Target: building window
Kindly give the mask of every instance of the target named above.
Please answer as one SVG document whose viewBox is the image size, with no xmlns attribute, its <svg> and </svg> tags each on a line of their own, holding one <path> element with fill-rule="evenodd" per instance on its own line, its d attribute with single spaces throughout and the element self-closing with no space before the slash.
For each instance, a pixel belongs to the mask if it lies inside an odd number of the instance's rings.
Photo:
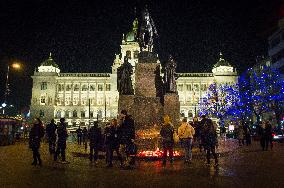
<svg viewBox="0 0 284 188">
<path fill-rule="evenodd" d="M 76 119 L 77 115 L 77 111 L 75 109 L 73 112 L 73 117 L 75 117 Z"/>
<path fill-rule="evenodd" d="M 63 100 L 63 98 L 61 97 L 57 97 L 56 101 L 57 103 L 57 105 L 61 105 Z"/>
<path fill-rule="evenodd" d="M 186 91 L 191 91 L 192 89 L 192 85 L 190 84 L 186 84 Z"/>
<path fill-rule="evenodd" d="M 106 98 L 106 105 L 110 105 L 111 99 L 112 98 L 108 98 L 107 100 Z"/>
<path fill-rule="evenodd" d="M 69 105 L 71 100 L 71 97 L 66 97 L 65 100 L 65 105 Z"/>
<path fill-rule="evenodd" d="M 103 103 L 103 98 L 99 98 L 97 101 L 97 105 L 102 105 Z"/>
<path fill-rule="evenodd" d="M 66 118 L 69 118 L 70 117 L 70 113 L 68 109 L 65 113 Z"/>
<path fill-rule="evenodd" d="M 191 97 L 189 96 L 187 97 L 186 98 L 186 102 L 191 102 Z"/>
<path fill-rule="evenodd" d="M 178 84 L 178 91 L 183 91 L 183 84 Z"/>
<path fill-rule="evenodd" d="M 61 111 L 58 110 L 56 113 L 55 117 L 57 118 L 61 118 Z"/>
<path fill-rule="evenodd" d="M 94 117 L 94 113 L 95 112 L 91 111 L 89 113 L 90 118 L 93 118 Z"/>
<path fill-rule="evenodd" d="M 85 111 L 81 111 L 81 117 L 85 117 Z"/>
<path fill-rule="evenodd" d="M 66 84 L 66 91 L 71 91 L 72 87 L 69 83 L 67 86 Z"/>
<path fill-rule="evenodd" d="M 47 82 L 42 82 L 41 85 L 41 90 L 46 90 L 47 88 Z"/>
<path fill-rule="evenodd" d="M 79 91 L 79 84 L 75 84 L 74 87 L 74 91 Z"/>
<path fill-rule="evenodd" d="M 205 83 L 201 84 L 201 91 L 206 91 L 207 88 Z"/>
<path fill-rule="evenodd" d="M 110 91 L 111 89 L 111 84 L 106 84 L 106 91 Z"/>
<path fill-rule="evenodd" d="M 97 116 L 98 118 L 102 118 L 102 110 L 98 110 L 97 112 Z"/>
<path fill-rule="evenodd" d="M 93 84 L 91 85 L 90 86 L 90 91 L 95 91 L 95 85 Z"/>
<path fill-rule="evenodd" d="M 88 91 L 88 85 L 84 84 L 82 87 L 82 91 Z"/>
<path fill-rule="evenodd" d="M 98 84 L 98 91 L 103 91 L 103 84 Z"/>
<path fill-rule="evenodd" d="M 138 59 L 138 57 L 139 51 L 134 51 L 134 59 Z"/>
<path fill-rule="evenodd" d="M 79 99 L 78 97 L 74 97 L 73 100 L 73 105 L 78 105 Z"/>
<path fill-rule="evenodd" d="M 82 105 L 86 105 L 87 103 L 87 98 L 86 97 L 82 97 L 81 102 Z"/>
<path fill-rule="evenodd" d="M 192 110 L 189 110 L 188 113 L 188 117 L 193 117 L 193 113 Z"/>
<path fill-rule="evenodd" d="M 39 116 L 42 117 L 44 117 L 44 111 L 42 110 L 39 111 Z"/>
<path fill-rule="evenodd" d="M 46 97 L 45 96 L 41 96 L 40 100 L 40 104 L 43 105 L 47 104 L 46 103 Z"/>
<path fill-rule="evenodd" d="M 58 84 L 58 92 L 63 92 L 64 90 L 64 85 L 62 84 Z"/>
<path fill-rule="evenodd" d="M 96 101 L 96 99 L 95 98 L 91 98 L 90 101 L 91 105 L 95 105 Z"/>
<path fill-rule="evenodd" d="M 194 84 L 193 87 L 194 91 L 199 91 L 199 84 Z"/>
<path fill-rule="evenodd" d="M 131 51 L 126 51 L 126 57 L 129 59 L 131 59 Z"/>
</svg>

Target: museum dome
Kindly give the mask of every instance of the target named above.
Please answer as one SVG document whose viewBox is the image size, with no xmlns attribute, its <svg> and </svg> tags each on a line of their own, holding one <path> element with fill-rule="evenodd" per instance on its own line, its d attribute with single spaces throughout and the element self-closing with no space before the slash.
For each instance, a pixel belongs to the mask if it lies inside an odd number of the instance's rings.
<svg viewBox="0 0 284 188">
<path fill-rule="evenodd" d="M 222 73 L 220 74 L 227 73 L 235 73 L 236 71 L 233 66 L 231 66 L 229 62 L 224 59 L 222 54 L 220 51 L 220 56 L 218 61 L 214 66 L 212 70 L 212 72 L 215 74 L 217 74 Z"/>
<path fill-rule="evenodd" d="M 226 61 L 223 57 L 223 55 L 220 51 L 220 57 L 218 61 L 214 66 L 214 68 L 222 66 L 227 66 L 231 67 L 231 66 L 228 61 Z"/>
<path fill-rule="evenodd" d="M 59 73 L 60 71 L 59 67 L 55 62 L 52 57 L 52 55 L 50 52 L 49 57 L 49 58 L 42 62 L 40 66 L 38 67 L 38 71 L 41 72 L 54 72 Z"/>
<path fill-rule="evenodd" d="M 52 66 L 58 68 L 60 67 L 55 63 L 55 62 L 52 57 L 52 55 L 50 52 L 49 57 L 49 58 L 42 62 L 41 65 L 42 66 Z"/>
</svg>

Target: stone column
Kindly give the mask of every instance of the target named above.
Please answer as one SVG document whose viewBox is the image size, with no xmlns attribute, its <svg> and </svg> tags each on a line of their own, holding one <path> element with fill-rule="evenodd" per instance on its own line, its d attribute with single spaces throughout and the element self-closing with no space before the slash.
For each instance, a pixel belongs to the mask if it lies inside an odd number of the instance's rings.
<svg viewBox="0 0 284 188">
<path fill-rule="evenodd" d="M 171 119 L 173 124 L 175 127 L 179 125 L 180 119 L 180 105 L 179 98 L 178 94 L 174 93 L 166 93 L 164 96 L 164 115 L 169 115 Z"/>
</svg>

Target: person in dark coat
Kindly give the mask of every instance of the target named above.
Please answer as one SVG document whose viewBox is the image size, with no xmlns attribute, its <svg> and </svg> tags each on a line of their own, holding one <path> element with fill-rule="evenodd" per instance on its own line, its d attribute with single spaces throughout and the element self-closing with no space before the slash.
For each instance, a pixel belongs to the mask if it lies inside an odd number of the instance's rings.
<svg viewBox="0 0 284 188">
<path fill-rule="evenodd" d="M 251 145 L 251 130 L 247 122 L 246 121 L 243 127 L 245 136 L 246 143 L 246 146 Z"/>
<path fill-rule="evenodd" d="M 265 123 L 264 123 L 261 121 L 260 120 L 258 127 L 258 133 L 260 137 L 260 144 L 263 151 L 265 150 Z"/>
<path fill-rule="evenodd" d="M 90 128 L 89 132 L 90 148 L 90 156 L 89 158 L 92 163 L 93 159 L 97 164 L 98 154 L 101 142 L 101 128 L 98 127 L 98 123 L 99 122 L 95 121 L 93 126 Z"/>
<path fill-rule="evenodd" d="M 54 119 L 52 119 L 50 123 L 46 126 L 46 133 L 48 140 L 49 146 L 49 150 L 50 154 L 53 154 L 55 151 L 56 134 L 56 132 L 55 134 L 57 128 L 57 124 L 56 126 Z"/>
<path fill-rule="evenodd" d="M 216 130 L 213 124 L 213 121 L 205 116 L 206 115 L 202 115 L 201 125 L 202 127 L 202 131 L 201 136 L 202 134 L 203 145 L 206 152 L 207 165 L 210 165 L 210 153 L 212 153 L 215 160 L 215 166 L 218 166 L 218 158 L 215 149 L 218 144 L 217 135 Z"/>
<path fill-rule="evenodd" d="M 129 149 L 133 146 L 135 146 L 134 142 L 135 136 L 135 129 L 134 122 L 133 118 L 129 115 L 128 115 L 126 110 L 122 110 L 120 116 L 121 116 L 120 121 L 120 125 L 118 129 L 118 133 L 120 146 L 120 151 L 119 151 L 122 157 L 122 162 L 123 160 L 122 166 L 125 165 L 127 166 L 125 167 L 130 167 L 135 165 L 135 155 L 129 156 L 131 155 L 129 151 Z"/>
<path fill-rule="evenodd" d="M 118 129 L 118 124 L 117 119 L 113 119 L 110 125 L 106 127 L 104 132 L 105 136 L 106 155 L 106 159 L 107 167 L 112 167 L 113 165 L 112 160 L 113 162 L 113 151 L 115 151 L 119 160 L 120 160 L 120 164 L 122 165 L 122 160 L 121 155 L 119 151 L 119 146 Z"/>
<path fill-rule="evenodd" d="M 77 136 L 78 145 L 81 145 L 82 141 L 82 133 L 83 135 L 82 130 L 79 125 L 79 128 L 76 130 Z"/>
<path fill-rule="evenodd" d="M 173 136 L 174 132 L 174 128 L 170 121 L 170 117 L 167 115 L 165 115 L 164 118 L 164 122 L 160 131 L 160 134 L 162 138 L 163 156 L 163 165 L 166 165 L 167 154 L 169 151 L 170 163 L 173 163 L 173 151 L 174 141 Z"/>
<path fill-rule="evenodd" d="M 265 124 L 264 133 L 265 145 L 265 149 L 267 152 L 268 148 L 269 143 L 270 145 L 271 150 L 273 149 L 272 134 L 272 126 L 270 122 L 268 121 L 266 121 Z"/>
<path fill-rule="evenodd" d="M 83 145 L 84 143 L 85 149 L 87 149 L 87 143 L 88 135 L 88 131 L 86 127 L 84 127 L 82 131 Z"/>
<path fill-rule="evenodd" d="M 59 125 L 57 127 L 57 147 L 56 151 L 54 155 L 54 161 L 56 161 L 60 153 L 61 155 L 62 161 L 65 162 L 66 162 L 66 157 L 65 153 L 66 147 L 66 141 L 68 136 L 66 127 L 65 120 L 66 119 L 62 118 L 61 117 Z"/>
<path fill-rule="evenodd" d="M 38 118 L 36 118 L 30 132 L 29 137 L 29 143 L 31 150 L 32 148 L 33 154 L 33 160 L 32 165 L 35 165 L 35 167 L 38 163 L 41 167 L 42 163 L 42 160 L 41 160 L 39 151 L 41 139 L 44 135 L 44 130 L 43 125 L 40 119 Z"/>
<path fill-rule="evenodd" d="M 197 117 L 194 117 L 193 120 L 193 126 L 195 130 L 194 141 L 194 142 L 198 143 L 198 145 L 200 152 L 202 151 L 202 147 L 201 136 L 201 129 L 200 122 L 199 122 Z"/>
</svg>

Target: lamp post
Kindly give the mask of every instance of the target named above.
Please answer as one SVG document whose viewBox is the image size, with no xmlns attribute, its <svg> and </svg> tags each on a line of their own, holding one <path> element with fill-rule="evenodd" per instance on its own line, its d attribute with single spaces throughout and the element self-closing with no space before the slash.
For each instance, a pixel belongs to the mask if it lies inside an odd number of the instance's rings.
<svg viewBox="0 0 284 188">
<path fill-rule="evenodd" d="M 6 79 L 5 88 L 4 99 L 4 103 L 2 104 L 3 110 L 3 115 L 5 114 L 5 110 L 4 110 L 7 105 L 7 99 L 10 92 L 9 85 L 9 80 L 10 66 L 12 67 L 10 68 L 16 69 L 20 69 L 21 67 L 22 66 L 18 63 L 14 63 L 10 65 L 8 63 L 7 70 Z"/>
</svg>

